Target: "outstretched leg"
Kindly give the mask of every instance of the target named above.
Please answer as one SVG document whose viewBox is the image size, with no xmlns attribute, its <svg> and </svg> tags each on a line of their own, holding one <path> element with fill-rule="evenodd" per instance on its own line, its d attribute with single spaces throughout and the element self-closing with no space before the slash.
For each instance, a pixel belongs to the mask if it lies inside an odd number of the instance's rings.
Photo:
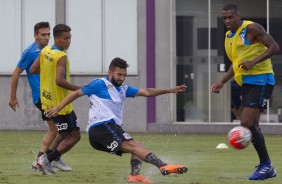
<svg viewBox="0 0 282 184">
<path fill-rule="evenodd" d="M 136 156 L 141 160 L 156 166 L 157 167 L 158 167 L 163 175 L 167 175 L 171 173 L 175 173 L 180 174 L 187 172 L 188 170 L 187 168 L 181 165 L 171 165 L 164 162 L 160 159 L 153 153 L 148 150 L 135 141 L 133 140 L 128 140 L 130 141 L 126 141 L 122 142 L 121 149 L 122 150 L 120 151 L 132 153 L 131 154 Z"/>
</svg>

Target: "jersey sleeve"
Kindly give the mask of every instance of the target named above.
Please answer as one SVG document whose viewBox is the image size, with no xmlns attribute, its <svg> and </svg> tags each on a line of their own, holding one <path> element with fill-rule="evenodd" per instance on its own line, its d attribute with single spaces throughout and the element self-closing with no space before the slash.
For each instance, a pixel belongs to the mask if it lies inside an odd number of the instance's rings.
<svg viewBox="0 0 282 184">
<path fill-rule="evenodd" d="M 127 90 L 126 91 L 126 97 L 135 97 L 135 96 L 139 90 L 139 88 L 131 87 L 133 86 L 128 86 Z"/>
<path fill-rule="evenodd" d="M 105 85 L 103 81 L 99 79 L 97 79 L 90 82 L 90 83 L 85 86 L 81 88 L 82 93 L 85 95 L 91 96 L 93 94 L 97 94 L 99 90 L 103 88 Z"/>
<path fill-rule="evenodd" d="M 22 53 L 22 55 L 17 65 L 19 67 L 23 70 L 26 70 L 31 63 L 32 61 L 30 56 L 29 58 L 30 51 L 31 50 L 27 49 Z"/>
</svg>

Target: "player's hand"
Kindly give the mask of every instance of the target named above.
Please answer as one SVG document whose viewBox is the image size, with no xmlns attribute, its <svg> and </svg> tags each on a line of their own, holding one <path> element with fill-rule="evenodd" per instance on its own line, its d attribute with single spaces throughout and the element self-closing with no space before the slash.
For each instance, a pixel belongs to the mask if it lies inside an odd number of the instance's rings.
<svg viewBox="0 0 282 184">
<path fill-rule="evenodd" d="M 54 117 L 58 115 L 59 109 L 57 107 L 53 107 L 55 108 L 48 109 L 46 113 L 46 116 L 49 118 Z"/>
<path fill-rule="evenodd" d="M 186 84 L 183 84 L 179 86 L 176 86 L 176 88 L 172 89 L 172 93 L 176 93 L 183 92 L 185 91 L 187 87 Z"/>
<path fill-rule="evenodd" d="M 243 61 L 245 62 L 241 62 L 238 66 L 240 68 L 244 70 L 248 70 L 254 66 L 256 64 L 252 61 Z"/>
<path fill-rule="evenodd" d="M 223 85 L 222 83 L 214 83 L 211 87 L 211 91 L 215 93 L 220 93 L 220 89 L 224 86 Z"/>
<path fill-rule="evenodd" d="M 16 111 L 16 107 L 19 107 L 19 104 L 17 99 L 15 98 L 11 98 L 9 102 L 9 106 L 15 111 Z"/>
</svg>

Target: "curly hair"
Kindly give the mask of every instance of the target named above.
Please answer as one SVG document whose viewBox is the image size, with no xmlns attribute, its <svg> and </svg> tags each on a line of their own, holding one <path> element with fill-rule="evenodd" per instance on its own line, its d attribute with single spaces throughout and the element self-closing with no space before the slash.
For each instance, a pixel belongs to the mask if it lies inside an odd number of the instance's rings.
<svg viewBox="0 0 282 184">
<path fill-rule="evenodd" d="M 109 66 L 109 70 L 113 71 L 116 67 L 124 69 L 127 69 L 128 65 L 129 66 L 126 61 L 120 58 L 114 58 L 111 62 L 111 64 Z"/>
</svg>

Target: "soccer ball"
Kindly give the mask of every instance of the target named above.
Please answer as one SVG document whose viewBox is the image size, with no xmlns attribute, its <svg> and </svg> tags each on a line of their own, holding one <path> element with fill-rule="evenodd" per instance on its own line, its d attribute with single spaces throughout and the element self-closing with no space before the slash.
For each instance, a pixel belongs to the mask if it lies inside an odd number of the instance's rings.
<svg viewBox="0 0 282 184">
<path fill-rule="evenodd" d="M 228 138 L 229 144 L 233 147 L 237 149 L 243 149 L 247 147 L 251 141 L 252 137 L 251 131 L 247 128 L 242 126 L 237 126 L 230 130 L 228 134 Z"/>
</svg>

